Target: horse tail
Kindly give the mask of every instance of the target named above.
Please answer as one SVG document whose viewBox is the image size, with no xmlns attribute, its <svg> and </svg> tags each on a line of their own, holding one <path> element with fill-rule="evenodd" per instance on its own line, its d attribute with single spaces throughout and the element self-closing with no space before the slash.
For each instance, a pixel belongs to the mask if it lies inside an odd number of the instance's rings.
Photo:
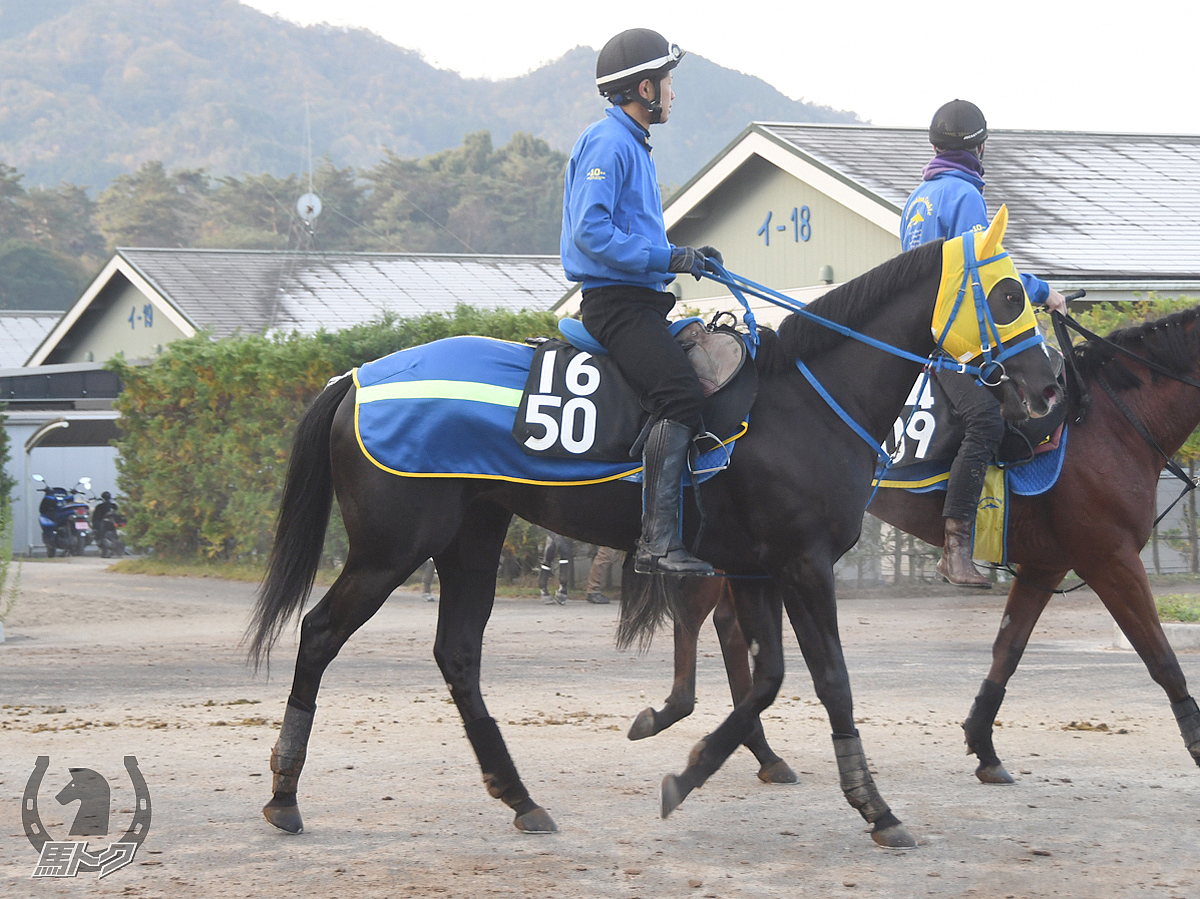
<svg viewBox="0 0 1200 899">
<path fill-rule="evenodd" d="M 320 561 L 333 500 L 330 436 L 335 413 L 353 385 L 352 377 L 344 376 L 329 384 L 313 402 L 300 420 L 294 439 L 276 525 L 276 533 L 266 571 L 245 637 L 249 642 L 248 655 L 256 671 L 269 657 L 270 648 L 280 635 L 288 619 L 299 613 L 313 586 Z"/>
<path fill-rule="evenodd" d="M 630 552 L 627 556 L 622 573 L 622 592 L 620 614 L 616 636 L 616 647 L 622 650 L 630 648 L 636 640 L 639 653 L 649 650 L 655 631 L 667 618 L 677 618 L 682 604 L 682 578 L 657 574 L 651 575 L 639 574 L 634 571 L 634 553 Z"/>
</svg>

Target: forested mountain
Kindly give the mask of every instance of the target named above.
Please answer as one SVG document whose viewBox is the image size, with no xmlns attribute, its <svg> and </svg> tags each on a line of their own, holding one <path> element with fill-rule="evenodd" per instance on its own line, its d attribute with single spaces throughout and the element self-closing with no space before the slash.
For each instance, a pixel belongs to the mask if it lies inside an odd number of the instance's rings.
<svg viewBox="0 0 1200 899">
<path fill-rule="evenodd" d="M 299 26 L 263 14 L 234 0 L 0 0 L 0 160 L 24 174 L 24 187 L 52 187 L 64 181 L 96 191 L 150 161 L 161 161 L 168 170 L 205 169 L 214 176 L 260 174 L 284 177 L 307 170 L 306 115 L 314 158 L 325 156 L 334 167 L 368 168 L 378 164 L 389 148 L 397 157 L 419 157 L 459 146 L 467 134 L 487 130 L 499 146 L 521 131 L 544 139 L 552 150 L 567 151 L 584 126 L 602 114 L 604 105 L 594 88 L 595 50 L 579 47 L 525 76 L 499 81 L 468 79 L 425 63 L 417 52 L 402 49 L 365 30 Z M 723 68 L 691 53 L 676 77 L 677 98 L 670 125 L 654 134 L 660 176 L 665 185 L 682 184 L 752 120 L 855 122 L 854 114 L 789 99 L 759 79 Z"/>
<path fill-rule="evenodd" d="M 215 178 L 202 169 L 167 170 L 159 160 L 143 163 L 135 172 L 118 176 L 93 201 L 83 189 L 64 181 L 53 189 L 24 187 L 24 174 L 0 161 L 0 309 L 66 309 L 115 247 L 194 247 L 287 250 L 548 254 L 557 252 L 561 218 L 563 172 L 568 158 L 539 138 L 518 131 L 505 147 L 494 147 L 488 131 L 467 134 L 461 146 L 420 158 L 405 158 L 388 151 L 377 165 L 364 169 L 335 167 L 327 158 L 318 161 L 310 177 L 263 174 Z M 320 197 L 323 210 L 314 220 L 302 221 L 296 200 L 311 190 Z"/>
</svg>

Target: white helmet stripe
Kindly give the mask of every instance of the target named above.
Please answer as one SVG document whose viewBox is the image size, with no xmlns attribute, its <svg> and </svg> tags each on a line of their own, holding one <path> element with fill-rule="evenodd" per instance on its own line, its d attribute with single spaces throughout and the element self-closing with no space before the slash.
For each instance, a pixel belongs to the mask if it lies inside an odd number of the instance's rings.
<svg viewBox="0 0 1200 899">
<path fill-rule="evenodd" d="M 596 82 L 598 87 L 622 80 L 640 72 L 652 72 L 664 66 L 673 61 L 678 61 L 682 55 L 677 46 L 673 45 L 669 53 L 654 60 L 648 61 L 615 73 L 610 74 L 603 78 L 597 78 Z"/>
</svg>

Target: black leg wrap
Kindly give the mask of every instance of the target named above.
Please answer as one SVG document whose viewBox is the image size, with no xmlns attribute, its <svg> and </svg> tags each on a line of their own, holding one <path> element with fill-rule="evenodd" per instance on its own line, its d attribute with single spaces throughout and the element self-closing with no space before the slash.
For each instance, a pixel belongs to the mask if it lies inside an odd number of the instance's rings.
<svg viewBox="0 0 1200 899">
<path fill-rule="evenodd" d="M 1200 711 L 1194 698 L 1189 696 L 1183 700 L 1172 704 L 1171 708 L 1176 718 L 1187 749 L 1199 766 L 1200 764 Z"/>
<path fill-rule="evenodd" d="M 890 808 L 878 793 L 870 773 L 859 735 L 832 734 L 841 785 L 845 796 L 850 805 L 858 810 L 868 823 L 877 824 L 886 816 L 891 816 Z"/>
<path fill-rule="evenodd" d="M 305 761 L 307 746 L 314 719 L 315 707 L 289 697 L 278 739 L 271 756 L 270 766 L 273 773 L 273 792 L 295 794 L 299 777 Z"/>
<path fill-rule="evenodd" d="M 475 752 L 481 768 L 485 785 L 489 794 L 494 798 L 499 798 L 520 816 L 537 807 L 520 780 L 495 720 L 490 716 L 465 723 L 466 734 Z"/>
<path fill-rule="evenodd" d="M 1000 765 L 1000 761 L 995 751 L 992 738 L 994 721 L 1005 696 L 1005 687 L 985 679 L 982 683 L 979 693 L 973 703 L 967 719 L 963 724 L 968 754 L 975 754 L 979 760 L 980 764 L 985 766 Z"/>
</svg>

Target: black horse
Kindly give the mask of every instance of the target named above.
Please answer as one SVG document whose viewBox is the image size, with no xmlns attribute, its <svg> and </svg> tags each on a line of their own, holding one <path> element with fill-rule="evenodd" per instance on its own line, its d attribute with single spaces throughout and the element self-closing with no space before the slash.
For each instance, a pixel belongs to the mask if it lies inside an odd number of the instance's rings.
<svg viewBox="0 0 1200 899">
<path fill-rule="evenodd" d="M 312 586 L 335 492 L 351 546 L 342 572 L 321 601 L 304 616 L 292 690 L 271 762 L 274 795 L 263 811 L 269 822 L 291 833 L 303 829 L 296 796 L 322 675 L 346 641 L 429 556 L 436 560 L 442 589 L 434 653 L 480 764 L 488 792 L 514 810 L 516 827 L 527 832 L 554 832 L 555 823 L 527 792 L 479 690 L 483 632 L 492 611 L 498 559 L 512 514 L 581 541 L 631 550 L 640 532 L 641 486 L 624 480 L 581 486 L 543 486 L 480 478 L 408 478 L 385 472 L 364 455 L 356 437 L 354 383 L 345 376 L 331 383 L 303 416 L 295 439 L 269 566 L 248 633 L 252 658 L 261 663 L 289 617 L 299 613 Z M 748 432 L 738 443 L 728 468 L 699 487 L 706 523 L 697 552 L 718 567 L 760 578 L 736 581 L 737 613 L 748 638 L 758 645 L 753 687 L 727 720 L 694 750 L 686 772 L 663 780 L 663 816 L 722 765 L 776 696 L 784 673 L 781 608 L 786 608 L 831 721 L 845 796 L 874 827 L 873 838 L 882 845 L 908 849 L 916 844 L 875 789 L 854 725 L 849 679 L 840 646 L 833 589 L 833 564 L 857 540 L 877 453 L 848 427 L 796 368 L 800 357 L 837 401 L 876 441 L 884 438 L 921 369 L 920 363 L 885 353 L 792 315 L 775 332 L 765 332 L 755 361 L 761 383 Z M 943 244 L 933 243 L 901 255 L 824 296 L 810 310 L 895 347 L 924 356 L 936 349 L 930 327 L 942 273 Z M 1044 414 L 1060 397 L 1048 360 L 1036 346 L 1009 359 L 1007 377 L 993 389 L 1010 419 Z M 998 326 L 1031 314 L 1019 282 L 1005 277 L 988 290 L 985 303 Z M 684 537 L 694 539 L 701 524 L 695 503 L 685 502 Z M 997 250 L 998 233 L 984 240 L 980 259 Z M 976 321 L 970 291 L 960 314 Z"/>
</svg>

